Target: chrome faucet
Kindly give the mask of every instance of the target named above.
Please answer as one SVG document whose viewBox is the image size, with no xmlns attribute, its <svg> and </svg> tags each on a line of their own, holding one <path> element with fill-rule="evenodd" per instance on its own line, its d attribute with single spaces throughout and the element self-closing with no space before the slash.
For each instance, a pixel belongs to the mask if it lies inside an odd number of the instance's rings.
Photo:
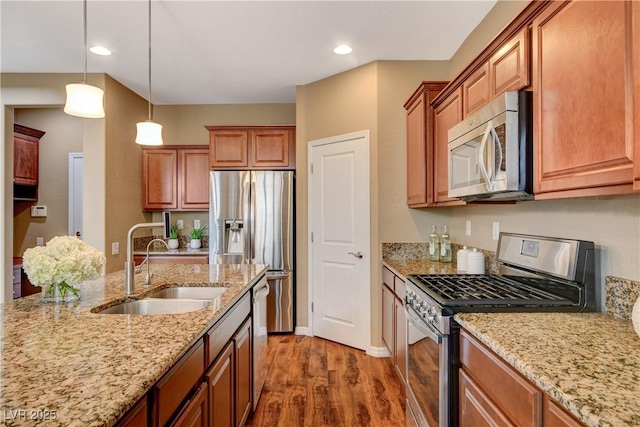
<svg viewBox="0 0 640 427">
<path fill-rule="evenodd" d="M 151 282 L 150 265 L 149 251 L 150 247 L 153 243 L 158 242 L 164 244 L 168 251 L 169 247 L 166 241 L 165 240 L 158 238 L 157 238 L 150 241 L 147 246 L 145 262 L 144 260 L 143 263 L 146 262 L 147 269 L 146 278 L 145 276 L 144 286 L 148 286 Z"/>
<path fill-rule="evenodd" d="M 132 226 L 127 233 L 127 250 L 124 271 L 125 269 L 125 282 L 124 287 L 125 295 L 130 295 L 134 293 L 135 287 L 134 283 L 135 281 L 135 266 L 133 258 L 133 235 L 136 230 L 143 228 L 158 228 L 163 227 L 165 237 L 169 237 L 170 221 L 170 214 L 167 212 L 163 212 L 164 222 L 148 223 L 142 223 Z"/>
</svg>

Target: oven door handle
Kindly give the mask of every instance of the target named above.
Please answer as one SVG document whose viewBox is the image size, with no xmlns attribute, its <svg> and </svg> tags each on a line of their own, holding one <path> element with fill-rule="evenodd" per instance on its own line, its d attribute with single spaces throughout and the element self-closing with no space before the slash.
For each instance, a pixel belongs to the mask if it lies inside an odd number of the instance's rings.
<svg viewBox="0 0 640 427">
<path fill-rule="evenodd" d="M 442 343 L 442 335 L 438 332 L 434 330 L 422 319 L 412 310 L 406 307 L 405 308 L 405 312 L 407 316 L 407 321 L 411 323 L 418 331 L 425 335 L 430 339 L 438 344 Z"/>
</svg>

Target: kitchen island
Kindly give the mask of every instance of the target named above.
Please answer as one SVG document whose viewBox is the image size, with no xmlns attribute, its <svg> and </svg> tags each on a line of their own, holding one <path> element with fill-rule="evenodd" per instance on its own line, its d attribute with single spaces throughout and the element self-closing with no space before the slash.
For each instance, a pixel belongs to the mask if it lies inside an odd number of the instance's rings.
<svg viewBox="0 0 640 427">
<path fill-rule="evenodd" d="M 4 426 L 29 425 L 92 426 L 113 425 L 174 365 L 189 348 L 249 290 L 266 271 L 267 265 L 206 265 L 166 264 L 152 266 L 153 278 L 150 287 L 143 287 L 144 273 L 135 276 L 135 295 L 124 296 L 124 272 L 120 271 L 82 284 L 81 301 L 65 304 L 41 303 L 39 294 L 0 305 L 0 418 Z M 144 298 L 156 290 L 173 286 L 221 286 L 227 289 L 213 305 L 195 312 L 169 315 L 144 315 L 98 314 L 98 310 L 128 300 Z"/>
<path fill-rule="evenodd" d="M 525 377 L 549 395 L 582 422 L 589 426 L 640 426 L 640 337 L 636 335 L 630 322 L 618 319 L 602 313 L 465 313 L 455 315 L 456 321 Z"/>
</svg>

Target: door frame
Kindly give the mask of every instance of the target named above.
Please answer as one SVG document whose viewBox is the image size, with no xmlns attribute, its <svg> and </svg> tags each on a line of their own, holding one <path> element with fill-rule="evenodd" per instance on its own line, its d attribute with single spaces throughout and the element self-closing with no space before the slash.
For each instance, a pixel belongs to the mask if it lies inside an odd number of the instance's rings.
<svg viewBox="0 0 640 427">
<path fill-rule="evenodd" d="M 371 335 L 372 331 L 371 322 L 371 279 L 372 243 L 370 238 L 371 234 L 371 174 L 370 141 L 370 130 L 364 130 L 340 135 L 308 141 L 307 145 L 307 184 L 308 204 L 307 208 L 308 240 L 308 267 L 307 271 L 308 299 L 307 304 L 309 335 L 314 336 L 314 327 L 312 305 L 314 298 L 313 269 L 313 246 L 311 243 L 313 205 L 312 176 L 312 149 L 317 146 L 343 142 L 361 138 L 365 145 L 366 157 L 366 164 L 368 180 L 368 209 L 366 217 L 369 238 L 368 253 L 366 260 L 367 264 L 365 281 L 367 281 L 366 291 L 361 300 L 366 301 L 366 312 L 364 321 L 368 324 L 365 348 L 367 354 L 376 356 L 377 352 L 371 347 Z"/>
<path fill-rule="evenodd" d="M 79 178 L 82 183 L 83 176 L 77 177 L 75 175 L 75 170 L 73 166 L 74 160 L 79 158 L 84 160 L 84 156 L 82 152 L 70 152 L 68 155 L 68 225 L 68 234 L 71 236 L 75 235 L 74 229 L 74 225 L 75 221 L 73 208 L 75 204 L 74 195 L 75 197 L 74 184 L 75 180 Z M 84 230 L 82 230 L 82 240 L 84 240 Z"/>
</svg>

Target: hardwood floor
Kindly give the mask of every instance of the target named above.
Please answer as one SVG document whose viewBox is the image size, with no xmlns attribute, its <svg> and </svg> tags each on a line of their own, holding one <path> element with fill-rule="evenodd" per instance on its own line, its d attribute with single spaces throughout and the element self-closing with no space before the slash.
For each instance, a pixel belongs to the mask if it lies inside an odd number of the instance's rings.
<svg viewBox="0 0 640 427">
<path fill-rule="evenodd" d="M 377 358 L 366 355 L 365 352 L 315 337 L 288 335 L 270 335 L 268 343 L 269 353 L 269 369 L 264 389 L 254 415 L 245 425 L 255 427 L 286 426 L 356 426 L 405 427 L 405 394 L 402 384 L 395 374 L 391 361 L 387 358 Z"/>
</svg>

